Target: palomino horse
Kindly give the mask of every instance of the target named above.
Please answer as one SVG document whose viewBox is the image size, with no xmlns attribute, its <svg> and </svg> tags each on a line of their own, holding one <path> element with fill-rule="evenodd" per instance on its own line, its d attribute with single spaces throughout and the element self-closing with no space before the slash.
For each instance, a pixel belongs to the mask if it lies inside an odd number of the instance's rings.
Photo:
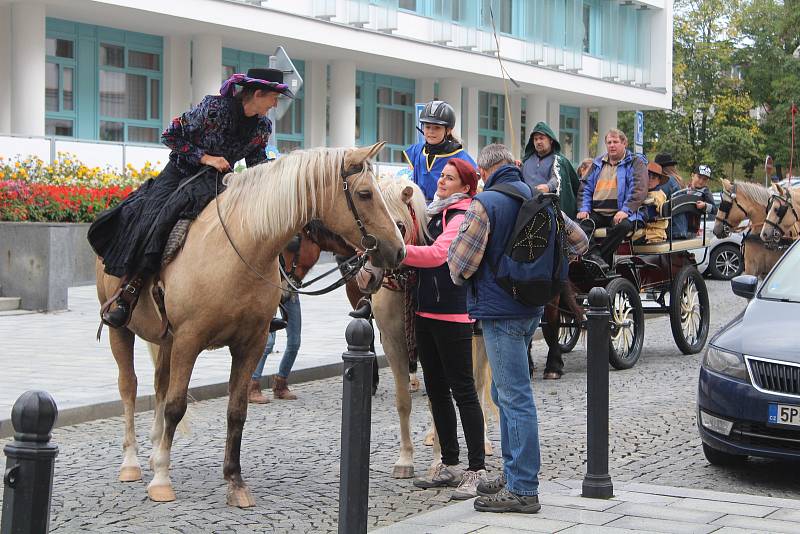
<svg viewBox="0 0 800 534">
<path fill-rule="evenodd" d="M 749 219 L 750 229 L 743 241 L 744 273 L 764 277 L 781 256 L 782 252 L 766 247 L 765 242 L 757 238 L 765 221 L 768 203 L 770 196 L 770 190 L 758 184 L 747 182 L 733 182 L 723 179 L 722 183 L 721 202 L 717 213 L 713 230 L 714 235 L 719 238 L 727 237 L 733 229 L 738 227 L 743 220 Z"/>
<path fill-rule="evenodd" d="M 785 239 L 794 240 L 800 235 L 800 188 L 784 188 L 776 184 L 775 189 L 776 193 L 770 198 L 767 217 L 761 232 L 761 236 L 764 241 L 776 244 Z"/>
<path fill-rule="evenodd" d="M 109 331 L 111 347 L 119 369 L 119 388 L 124 407 L 125 433 L 120 480 L 129 481 L 141 479 L 133 420 L 137 381 L 133 364 L 134 335 L 160 346 L 155 373 L 156 403 L 152 433 L 153 449 L 150 461 L 155 473 L 147 491 L 153 501 L 171 501 L 176 498 L 169 475 L 170 455 L 176 427 L 186 411 L 188 383 L 199 352 L 210 347 L 229 346 L 232 357 L 227 415 L 227 435 L 223 472 L 227 485 L 227 504 L 247 508 L 255 502 L 241 475 L 240 457 L 242 433 L 247 411 L 247 384 L 265 345 L 268 327 L 278 305 L 281 290 L 277 257 L 289 239 L 313 218 L 321 219 L 328 228 L 369 252 L 373 261 L 388 267 L 397 267 L 405 252 L 401 235 L 389 216 L 369 161 L 384 143 L 356 149 L 312 149 L 293 152 L 272 163 L 227 176 L 227 189 L 192 223 L 182 250 L 160 273 L 165 295 L 165 308 L 172 332 L 160 339 L 161 317 L 148 285 L 127 327 Z M 104 274 L 100 259 L 97 263 L 97 289 L 100 302 L 105 302 L 119 285 L 119 279 Z"/>
</svg>

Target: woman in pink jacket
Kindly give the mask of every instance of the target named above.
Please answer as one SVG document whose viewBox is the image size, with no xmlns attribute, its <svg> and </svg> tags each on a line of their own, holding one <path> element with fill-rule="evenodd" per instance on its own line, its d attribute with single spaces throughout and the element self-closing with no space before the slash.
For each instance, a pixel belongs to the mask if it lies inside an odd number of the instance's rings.
<svg viewBox="0 0 800 534">
<path fill-rule="evenodd" d="M 404 265 L 418 268 L 416 326 L 417 346 L 428 396 L 442 451 L 441 461 L 429 479 L 415 479 L 414 485 L 422 488 L 445 487 L 457 487 L 453 495 L 453 499 L 466 499 L 476 496 L 477 483 L 485 476 L 484 423 L 472 372 L 472 322 L 466 313 L 466 290 L 452 282 L 447 264 L 448 248 L 458 232 L 472 198 L 476 193 L 478 178 L 475 168 L 465 160 L 451 159 L 443 169 L 437 184 L 436 198 L 426 210 L 430 218 L 428 229 L 433 242 L 428 246 L 407 246 Z M 454 397 L 458 408 L 467 445 L 469 463 L 466 472 L 459 469 L 459 451 L 456 416 L 452 401 Z"/>
</svg>

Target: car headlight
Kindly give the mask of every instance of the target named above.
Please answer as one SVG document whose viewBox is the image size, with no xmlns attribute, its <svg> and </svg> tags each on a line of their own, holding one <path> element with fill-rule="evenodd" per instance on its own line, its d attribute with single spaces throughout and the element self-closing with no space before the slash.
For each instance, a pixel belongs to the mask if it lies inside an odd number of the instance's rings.
<svg viewBox="0 0 800 534">
<path fill-rule="evenodd" d="M 708 346 L 703 359 L 703 366 L 718 373 L 745 381 L 749 381 L 747 369 L 743 359 L 740 355 L 733 353 L 721 350 L 712 346 Z"/>
</svg>

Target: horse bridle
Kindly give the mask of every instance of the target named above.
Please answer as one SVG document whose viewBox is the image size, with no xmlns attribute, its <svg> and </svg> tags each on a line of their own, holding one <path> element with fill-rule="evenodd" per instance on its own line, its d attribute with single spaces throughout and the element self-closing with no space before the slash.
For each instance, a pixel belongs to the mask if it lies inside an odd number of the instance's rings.
<svg viewBox="0 0 800 534">
<path fill-rule="evenodd" d="M 361 234 L 361 245 L 363 249 L 363 254 L 354 256 L 335 268 L 298 287 L 291 281 L 281 265 L 278 270 L 288 285 L 288 289 L 273 283 L 268 280 L 244 258 L 234 243 L 222 216 L 219 201 L 216 201 L 218 217 L 227 239 L 239 258 L 260 280 L 269 285 L 293 293 L 314 296 L 328 293 L 347 283 L 365 265 L 368 258 L 368 253 L 377 249 L 378 239 L 367 231 L 353 200 L 349 185 L 348 178 L 354 175 L 362 173 L 368 163 L 363 163 L 346 169 L 343 160 L 340 169 L 340 176 L 342 180 L 342 187 L 348 207 Z M 305 287 L 334 271 L 335 270 L 342 272 L 341 278 L 328 286 L 319 290 L 311 291 L 302 291 L 300 287 Z M 216 196 L 219 197 L 219 171 L 215 179 Z"/>
<path fill-rule="evenodd" d="M 734 206 L 742 211 L 747 219 L 751 219 L 747 210 L 736 200 L 737 196 L 736 189 L 736 183 L 734 183 L 730 192 L 729 192 L 723 188 L 721 195 L 720 205 L 718 209 L 718 213 L 724 213 L 724 218 L 720 219 L 718 216 L 716 220 L 721 222 L 725 231 L 729 235 L 731 232 L 732 226 L 728 220 L 732 209 Z M 725 198 L 726 194 L 730 197 L 730 201 Z"/>
<path fill-rule="evenodd" d="M 774 210 L 778 220 L 775 222 L 765 219 L 765 223 L 773 228 L 783 239 L 787 232 L 782 229 L 781 224 L 790 209 L 795 219 L 794 225 L 800 223 L 800 217 L 795 209 L 791 197 L 787 191 L 786 197 L 776 193 L 771 195 L 767 205 L 767 213 L 772 212 L 772 205 L 774 201 L 778 201 L 779 205 Z"/>
</svg>

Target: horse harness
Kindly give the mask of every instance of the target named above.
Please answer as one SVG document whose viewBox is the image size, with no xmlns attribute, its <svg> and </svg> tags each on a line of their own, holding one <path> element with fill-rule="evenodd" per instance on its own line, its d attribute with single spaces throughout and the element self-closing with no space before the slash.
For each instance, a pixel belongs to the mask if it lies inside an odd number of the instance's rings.
<svg viewBox="0 0 800 534">
<path fill-rule="evenodd" d="M 779 233 L 782 239 L 786 235 L 786 231 L 782 230 L 781 224 L 790 209 L 795 220 L 793 224 L 795 227 L 800 223 L 800 219 L 788 192 L 787 190 L 786 196 L 782 196 L 776 193 L 771 194 L 767 207 L 768 214 L 772 209 L 772 205 L 774 201 L 778 201 L 779 205 L 775 209 L 775 213 L 777 217 L 777 222 L 773 222 L 768 219 L 765 220 L 765 224 L 770 226 Z"/>
<path fill-rule="evenodd" d="M 736 190 L 737 184 L 733 182 L 732 186 L 732 190 L 729 192 L 723 188 L 720 203 L 718 210 L 719 213 L 723 213 L 726 215 L 721 219 L 717 218 L 722 224 L 724 229 L 729 233 L 731 232 L 732 226 L 728 220 L 731 211 L 734 206 L 741 210 L 745 215 L 747 219 L 751 219 L 747 210 L 736 200 L 737 196 Z M 730 201 L 726 199 L 726 195 L 730 197 Z"/>
</svg>

